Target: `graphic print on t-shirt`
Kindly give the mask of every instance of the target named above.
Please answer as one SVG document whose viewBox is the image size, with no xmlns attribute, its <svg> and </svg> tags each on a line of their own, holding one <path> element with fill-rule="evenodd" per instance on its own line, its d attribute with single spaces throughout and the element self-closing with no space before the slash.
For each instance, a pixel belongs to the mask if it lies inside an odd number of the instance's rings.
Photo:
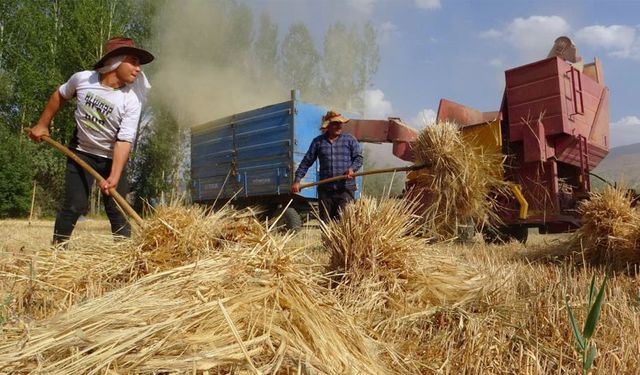
<svg viewBox="0 0 640 375">
<path fill-rule="evenodd" d="M 103 98 L 91 92 L 88 92 L 85 97 L 82 104 L 86 116 L 82 120 L 82 124 L 94 130 L 102 130 L 106 123 L 106 117 L 114 111 L 114 104 Z"/>
</svg>

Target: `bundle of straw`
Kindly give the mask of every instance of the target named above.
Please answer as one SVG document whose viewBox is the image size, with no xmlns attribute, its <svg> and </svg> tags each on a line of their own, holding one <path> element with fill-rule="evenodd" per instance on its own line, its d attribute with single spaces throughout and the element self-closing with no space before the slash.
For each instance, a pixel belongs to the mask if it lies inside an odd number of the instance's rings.
<svg viewBox="0 0 640 375">
<path fill-rule="evenodd" d="M 473 268 L 447 257 L 438 256 L 428 244 L 426 240 L 416 235 L 420 228 L 420 217 L 415 214 L 418 205 L 413 201 L 387 198 L 379 199 L 365 197 L 347 206 L 339 221 L 321 225 L 326 247 L 331 253 L 330 269 L 341 281 L 337 288 L 348 288 L 355 285 L 360 293 L 363 289 L 387 296 L 374 299 L 394 306 L 394 309 L 411 306 L 421 308 L 435 305 L 464 303 L 477 297 L 488 285 L 488 278 L 478 272 L 473 272 Z M 373 301 L 365 299 L 369 304 Z"/>
<path fill-rule="evenodd" d="M 151 218 L 147 219 L 145 226 L 131 240 L 114 243 L 111 236 L 73 237 L 67 250 L 61 251 L 57 248 L 44 249 L 32 254 L 13 253 L 6 257 L 0 267 L 0 296 L 11 296 L 11 310 L 24 317 L 40 319 L 65 310 L 79 301 L 98 296 L 132 282 L 144 275 L 162 271 L 193 262 L 222 250 L 227 246 L 239 243 L 251 245 L 259 242 L 266 232 L 251 211 L 240 211 L 227 207 L 210 212 L 199 206 L 186 207 L 174 204 L 158 207 Z"/>
<path fill-rule="evenodd" d="M 439 240 L 444 240 L 456 237 L 458 225 L 473 225 L 480 226 L 491 223 L 495 224 L 500 222 L 495 212 L 497 201 L 493 197 L 499 192 L 507 192 L 502 176 L 503 155 L 491 152 L 479 147 L 475 147 L 464 140 L 456 124 L 447 122 L 428 126 L 419 133 L 417 140 L 411 145 L 417 163 L 425 163 L 433 167 L 412 172 L 408 176 L 411 196 L 418 197 L 422 202 L 421 214 L 424 218 L 426 234 Z"/>
<path fill-rule="evenodd" d="M 338 284 L 332 289 L 347 311 L 369 328 L 371 335 L 389 344 L 395 350 L 387 352 L 389 362 L 399 362 L 390 354 L 399 352 L 403 358 L 419 358 L 415 361 L 401 360 L 415 372 L 421 372 L 428 360 L 417 353 L 421 341 L 427 339 L 425 330 L 421 329 L 421 323 L 442 306 L 459 306 L 477 300 L 493 290 L 495 284 L 491 278 L 477 271 L 470 265 L 461 263 L 454 258 L 435 254 L 435 248 L 429 246 L 426 239 L 416 236 L 421 218 L 415 215 L 416 205 L 413 201 L 390 199 L 377 200 L 366 197 L 346 207 L 339 222 L 332 222 L 322 226 L 325 245 L 331 252 L 331 269 Z"/>
<path fill-rule="evenodd" d="M 331 296 L 320 284 L 321 276 L 295 259 L 303 249 L 285 250 L 287 238 L 266 237 L 262 244 L 251 248 L 237 248 L 232 252 L 211 253 L 209 259 L 144 277 L 133 284 L 81 304 L 55 319 L 38 322 L 24 338 L 13 337 L 0 344 L 0 370 L 12 372 L 38 372 L 55 374 L 107 372 L 111 370 L 120 373 L 146 373 L 206 371 L 268 373 L 273 374 L 295 372 L 326 374 L 365 373 L 397 373 L 396 369 L 386 366 L 379 358 L 379 351 L 384 349 L 364 334 Z"/>
<path fill-rule="evenodd" d="M 114 243 L 111 236 L 82 236 L 70 240 L 71 250 L 61 251 L 56 248 L 44 249 L 32 254 L 22 253 L 14 253 L 10 255 L 13 261 L 3 267 L 0 283 L 0 294 L 10 296 L 12 310 L 17 318 L 40 319 L 65 310 L 79 301 L 101 295 L 106 291 L 114 289 L 127 283 L 135 275 L 135 254 L 130 251 L 130 244 L 125 242 Z M 91 243 L 92 247 L 87 247 L 85 243 Z"/>
<path fill-rule="evenodd" d="M 632 202 L 627 189 L 623 187 L 615 188 L 607 185 L 602 192 L 592 193 L 589 200 L 582 201 L 579 205 L 579 210 L 582 216 L 582 227 L 574 233 L 572 250 L 583 252 L 579 257 L 592 264 L 605 264 L 616 269 L 621 269 L 631 265 L 640 263 L 640 214 L 636 208 L 632 206 Z"/>
<path fill-rule="evenodd" d="M 134 244 L 135 250 L 139 255 L 139 259 L 144 270 L 164 270 L 195 261 L 213 251 L 217 251 L 230 242 L 236 243 L 241 242 L 251 245 L 258 242 L 267 231 L 260 224 L 251 210 L 244 212 L 225 206 L 218 210 L 208 210 L 201 206 L 183 206 L 175 204 L 167 206 L 161 206 L 156 209 L 152 218 L 148 220 Z"/>
</svg>

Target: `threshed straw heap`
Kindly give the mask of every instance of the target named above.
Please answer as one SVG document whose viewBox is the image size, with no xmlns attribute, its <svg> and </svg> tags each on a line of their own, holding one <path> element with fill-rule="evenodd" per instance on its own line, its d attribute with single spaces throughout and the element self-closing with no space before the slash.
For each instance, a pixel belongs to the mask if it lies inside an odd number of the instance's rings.
<svg viewBox="0 0 640 375">
<path fill-rule="evenodd" d="M 574 235 L 571 249 L 577 253 L 576 260 L 580 261 L 584 260 L 589 263 L 606 265 L 614 269 L 623 269 L 627 267 L 640 264 L 640 213 L 637 208 L 632 206 L 632 197 L 626 188 L 606 186 L 601 192 L 592 193 L 590 199 L 580 203 L 579 208 L 582 215 L 582 226 Z"/>
<path fill-rule="evenodd" d="M 343 221 L 322 228 L 332 255 L 332 273 L 324 273 L 302 246 L 293 245 L 293 234 L 277 235 L 264 228 L 250 212 L 227 209 L 207 213 L 199 207 L 160 207 L 135 240 L 116 243 L 104 240 L 88 246 L 73 242 L 67 252 L 55 251 L 33 255 L 33 265 L 38 271 L 30 281 L 37 286 L 41 305 L 52 304 L 43 315 L 32 314 L 27 301 L 20 312 L 17 308 L 0 332 L 0 371 L 56 373 L 142 373 L 204 371 L 267 373 L 296 372 L 326 374 L 359 373 L 409 374 L 425 368 L 428 359 L 421 357 L 417 349 L 428 333 L 415 327 L 438 306 L 459 306 L 481 298 L 491 289 L 492 279 L 466 265 L 433 253 L 424 240 L 414 236 L 417 229 L 416 203 L 390 199 L 378 201 L 366 198 L 346 210 Z M 55 303 L 46 295 L 58 289 L 66 303 Z M 24 278 L 15 277 L 12 287 L 19 288 Z M 73 260 L 79 260 L 79 270 L 72 270 Z"/>
<path fill-rule="evenodd" d="M 494 225 L 501 222 L 495 213 L 497 204 L 496 195 L 507 193 L 507 186 L 502 177 L 503 155 L 477 147 L 464 140 L 456 123 L 444 122 L 425 127 L 420 133 L 412 148 L 417 164 L 424 163 L 433 166 L 427 169 L 411 172 L 407 177 L 413 185 L 411 194 L 418 197 L 422 203 L 421 214 L 424 218 L 424 226 L 425 234 L 440 240 L 456 237 L 458 225 Z"/>
<path fill-rule="evenodd" d="M 115 289 L 127 283 L 130 279 L 135 278 L 135 255 L 129 251 L 130 245 L 124 242 L 114 244 L 110 236 L 93 236 L 72 240 L 70 252 L 51 248 L 41 250 L 35 253 L 17 252 L 0 255 L 0 270 L 3 274 L 0 278 L 0 296 L 10 296 L 11 302 L 5 315 L 13 315 L 28 319 L 39 319 L 51 316 L 70 307 L 80 301 L 100 296 L 106 291 Z M 88 241 L 91 245 L 81 244 L 80 241 Z"/>
<path fill-rule="evenodd" d="M 195 261 L 209 255 L 230 243 L 249 245 L 258 244 L 267 232 L 250 209 L 238 210 L 225 206 L 218 210 L 207 210 L 200 206 L 185 207 L 178 204 L 168 206 L 162 206 L 157 209 L 133 245 L 138 257 L 139 264 L 147 272 L 155 270 L 164 270 Z"/>
<path fill-rule="evenodd" d="M 386 353 L 401 355 L 406 366 L 410 366 L 414 373 L 425 369 L 429 359 L 420 357 L 419 350 L 422 340 L 428 339 L 428 330 L 424 330 L 419 326 L 442 306 L 461 306 L 482 299 L 495 290 L 496 280 L 473 267 L 450 256 L 438 255 L 437 250 L 415 234 L 420 230 L 421 218 L 415 214 L 418 206 L 414 201 L 391 199 L 376 200 L 366 197 L 346 207 L 340 222 L 333 222 L 322 227 L 325 245 L 331 253 L 330 271 L 335 284 L 334 291 L 347 311 L 367 328 L 372 336 L 389 344 L 395 350 Z"/>
<path fill-rule="evenodd" d="M 253 373 L 281 373 L 286 371 L 334 374 L 345 373 L 395 373 L 377 356 L 382 348 L 360 331 L 321 284 L 319 275 L 297 261 L 300 249 L 285 249 L 288 238 L 266 237 L 262 244 L 252 247 L 232 246 L 199 261 L 162 272 L 145 276 L 130 285 L 75 306 L 67 312 L 53 319 L 38 322 L 22 337 L 10 337 L 0 345 L 0 367 L 13 372 L 40 371 L 44 373 L 86 373 L 106 371 L 146 373 L 218 370 L 224 372 L 249 371 Z"/>
<path fill-rule="evenodd" d="M 258 242 L 267 233 L 250 211 L 238 211 L 227 207 L 208 213 L 199 206 L 187 207 L 176 205 L 162 206 L 157 209 L 134 240 L 114 243 L 110 236 L 81 237 L 72 240 L 69 245 L 70 250 L 44 249 L 34 254 L 12 253 L 1 256 L 0 269 L 3 273 L 0 283 L 0 290 L 13 297 L 11 311 L 32 318 L 43 318 L 65 310 L 77 302 L 98 296 L 128 284 L 147 274 L 162 271 L 196 261 L 218 251 L 228 243 L 252 245 Z"/>
</svg>

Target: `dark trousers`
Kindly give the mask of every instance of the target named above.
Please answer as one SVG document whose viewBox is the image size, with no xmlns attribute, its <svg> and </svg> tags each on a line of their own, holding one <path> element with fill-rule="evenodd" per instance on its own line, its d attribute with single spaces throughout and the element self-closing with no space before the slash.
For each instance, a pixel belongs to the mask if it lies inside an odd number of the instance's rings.
<svg viewBox="0 0 640 375">
<path fill-rule="evenodd" d="M 330 220 L 338 220 L 341 212 L 348 203 L 354 201 L 354 191 L 347 188 L 332 190 L 334 189 L 318 189 L 320 215 L 320 219 L 326 222 Z"/>
<path fill-rule="evenodd" d="M 68 158 L 65 176 L 65 196 L 63 205 L 57 214 L 54 230 L 53 243 L 59 243 L 69 239 L 78 219 L 82 214 L 86 214 L 88 210 L 89 197 L 90 191 L 95 179 L 74 161 Z M 104 208 L 111 224 L 111 229 L 115 238 L 122 237 L 130 237 L 131 233 L 130 225 L 123 214 L 119 210 L 115 201 L 112 197 L 103 195 Z M 79 157 L 105 178 L 109 176 L 113 160 L 77 151 L 74 151 Z M 116 189 L 123 197 L 130 191 L 125 167 Z"/>
</svg>

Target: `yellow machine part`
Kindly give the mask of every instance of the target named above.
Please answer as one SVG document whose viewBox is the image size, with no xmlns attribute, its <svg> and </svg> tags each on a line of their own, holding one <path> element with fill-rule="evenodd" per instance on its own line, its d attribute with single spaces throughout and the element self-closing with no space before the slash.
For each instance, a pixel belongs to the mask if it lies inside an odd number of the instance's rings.
<svg viewBox="0 0 640 375">
<path fill-rule="evenodd" d="M 518 184 L 511 184 L 510 186 L 511 190 L 519 203 L 520 207 L 519 212 L 519 219 L 523 220 L 527 218 L 528 214 L 528 203 L 522 193 L 521 186 Z"/>
<path fill-rule="evenodd" d="M 484 152 L 488 152 L 502 154 L 502 141 L 501 124 L 500 119 L 496 119 L 487 123 L 476 125 L 466 126 L 461 129 L 464 141 L 476 147 L 481 148 Z M 519 218 L 525 220 L 528 215 L 528 203 L 523 194 L 520 185 L 516 184 L 510 184 L 510 189 L 514 195 L 519 204 Z"/>
<path fill-rule="evenodd" d="M 466 126 L 461 129 L 464 141 L 474 146 L 482 148 L 484 152 L 498 153 L 502 153 L 502 141 L 501 124 L 500 119 L 495 119 L 493 121 L 481 124 Z"/>
<path fill-rule="evenodd" d="M 460 130 L 464 142 L 472 146 L 476 152 L 488 154 L 493 154 L 502 155 L 502 141 L 501 122 L 499 118 L 492 120 L 494 121 L 474 125 L 470 125 L 460 128 Z M 497 168 L 496 170 L 497 176 L 495 177 L 502 179 L 503 177 L 503 172 L 502 168 Z"/>
</svg>

